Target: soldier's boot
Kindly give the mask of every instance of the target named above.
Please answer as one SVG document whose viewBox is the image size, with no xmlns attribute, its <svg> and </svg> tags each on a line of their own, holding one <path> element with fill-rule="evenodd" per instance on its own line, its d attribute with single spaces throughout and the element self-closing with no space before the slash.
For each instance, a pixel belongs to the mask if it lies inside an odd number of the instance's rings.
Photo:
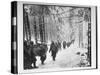
<svg viewBox="0 0 100 75">
<path fill-rule="evenodd" d="M 38 66 L 36 66 L 36 62 L 33 62 L 34 68 L 38 68 Z"/>
<path fill-rule="evenodd" d="M 33 64 L 33 68 L 39 68 L 36 66 L 36 62 L 37 60 L 35 56 L 33 56 L 32 60 Z"/>
</svg>

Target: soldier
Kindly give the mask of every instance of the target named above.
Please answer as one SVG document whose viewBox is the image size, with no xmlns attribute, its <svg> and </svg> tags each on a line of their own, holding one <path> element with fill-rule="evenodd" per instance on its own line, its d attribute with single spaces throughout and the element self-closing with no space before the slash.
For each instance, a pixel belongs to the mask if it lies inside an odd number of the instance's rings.
<svg viewBox="0 0 100 75">
<path fill-rule="evenodd" d="M 31 69 L 32 68 L 31 64 L 32 66 L 31 56 L 30 52 L 30 48 L 28 44 L 27 45 L 27 41 L 24 41 L 24 63 L 25 61 L 24 65 L 24 69 Z"/>
<path fill-rule="evenodd" d="M 37 62 L 36 56 L 40 56 L 41 63 L 43 66 L 45 59 L 46 61 L 46 55 L 48 48 L 46 44 L 36 44 L 38 45 L 34 45 L 31 49 L 31 56 L 32 62 L 34 66 L 34 68 L 38 68 L 38 66 L 36 66 L 36 60 Z"/>
<path fill-rule="evenodd" d="M 50 47 L 49 54 L 51 51 L 51 55 L 53 59 L 53 61 L 55 61 L 56 55 L 58 51 L 57 43 L 54 43 L 53 40 Z"/>
</svg>

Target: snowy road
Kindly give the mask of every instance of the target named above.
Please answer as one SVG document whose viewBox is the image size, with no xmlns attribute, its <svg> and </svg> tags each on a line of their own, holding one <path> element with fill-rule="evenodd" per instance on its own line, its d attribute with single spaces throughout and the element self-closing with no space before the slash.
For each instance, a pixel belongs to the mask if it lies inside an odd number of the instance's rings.
<svg viewBox="0 0 100 75">
<path fill-rule="evenodd" d="M 61 68 L 59 67 L 63 68 L 72 67 L 76 67 L 79 65 L 76 65 L 80 63 L 80 59 L 81 59 L 80 55 L 75 54 L 78 52 L 79 52 L 83 53 L 87 51 L 88 50 L 83 49 L 85 50 L 78 48 L 71 47 L 69 48 L 63 49 L 58 52 L 56 59 L 56 61 L 53 61 L 51 55 L 51 53 L 47 52 L 47 59 L 45 60 L 45 64 L 43 65 L 41 65 L 41 62 L 38 56 L 37 59 L 37 66 L 39 66 L 39 70 L 40 69 L 47 68 L 45 69 L 54 68 Z"/>
</svg>

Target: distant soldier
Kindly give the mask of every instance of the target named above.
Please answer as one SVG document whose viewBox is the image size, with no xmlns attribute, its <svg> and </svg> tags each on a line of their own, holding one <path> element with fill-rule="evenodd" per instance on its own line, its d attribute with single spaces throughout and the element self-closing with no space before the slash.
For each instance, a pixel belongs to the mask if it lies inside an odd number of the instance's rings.
<svg viewBox="0 0 100 75">
<path fill-rule="evenodd" d="M 52 41 L 49 52 L 51 52 L 51 55 L 53 59 L 53 61 L 55 61 L 56 55 L 58 51 L 57 43 L 55 43 Z"/>
<path fill-rule="evenodd" d="M 58 41 L 57 43 L 58 49 L 62 50 L 61 49 L 61 42 Z"/>
<path fill-rule="evenodd" d="M 66 43 L 67 47 L 70 47 L 71 44 L 74 43 L 75 39 L 71 40 L 71 41 Z"/>
<path fill-rule="evenodd" d="M 65 50 L 66 47 L 66 43 L 67 45 L 66 41 L 63 41 L 63 47 Z"/>
</svg>

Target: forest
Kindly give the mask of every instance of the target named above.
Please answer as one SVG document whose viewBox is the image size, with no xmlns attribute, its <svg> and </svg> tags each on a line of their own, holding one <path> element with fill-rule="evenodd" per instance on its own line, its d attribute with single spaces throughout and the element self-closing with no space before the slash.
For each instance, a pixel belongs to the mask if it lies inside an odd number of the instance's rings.
<svg viewBox="0 0 100 75">
<path fill-rule="evenodd" d="M 76 54 L 80 54 L 79 51 L 85 50 L 82 52 L 86 51 L 87 55 L 87 58 L 90 66 L 91 64 L 91 33 L 91 9 L 88 7 L 80 7 L 66 6 L 50 5 L 33 5 L 25 4 L 23 10 L 23 14 L 24 25 L 23 23 L 24 29 L 24 41 L 31 42 L 32 40 L 33 44 L 37 44 L 39 43 L 44 44 L 44 42 L 47 46 L 51 46 L 50 45 L 52 41 L 56 42 L 58 41 L 62 44 L 65 40 L 67 44 L 70 44 L 70 48 L 74 49 L 74 48 L 78 48 L 78 52 L 76 51 L 74 51 L 78 53 Z M 72 42 L 74 39 L 74 47 L 73 46 L 71 47 Z M 69 53 L 71 53 L 70 51 Z M 74 56 L 73 54 L 72 56 Z M 80 49 L 82 50 L 79 50 Z M 62 54 L 63 56 L 63 53 Z"/>
</svg>

